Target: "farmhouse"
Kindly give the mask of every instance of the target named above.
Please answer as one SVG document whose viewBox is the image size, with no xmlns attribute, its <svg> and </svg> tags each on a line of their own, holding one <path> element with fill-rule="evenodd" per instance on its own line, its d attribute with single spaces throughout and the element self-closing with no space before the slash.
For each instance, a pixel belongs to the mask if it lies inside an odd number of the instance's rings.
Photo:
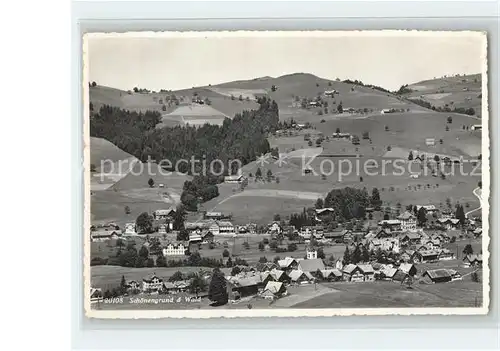
<svg viewBox="0 0 500 351">
<path fill-rule="evenodd" d="M 231 277 L 228 281 L 228 286 L 233 293 L 237 292 L 239 296 L 243 297 L 257 294 L 260 286 L 262 286 L 262 282 L 260 276 L 261 275 L 251 275 L 243 277 Z"/>
<path fill-rule="evenodd" d="M 328 90 L 323 92 L 325 93 L 324 94 L 325 96 L 334 97 L 335 94 L 339 94 L 339 92 L 335 90 Z"/>
<path fill-rule="evenodd" d="M 280 297 L 286 295 L 287 291 L 285 285 L 281 282 L 271 281 L 266 284 L 266 285 L 262 294 L 263 297 L 269 299 L 279 298 Z"/>
<path fill-rule="evenodd" d="M 351 233 L 350 232 L 349 230 L 337 230 L 333 231 L 329 231 L 324 233 L 323 235 L 325 239 L 328 239 L 338 243 L 340 243 L 344 241 L 344 237 L 347 233 Z"/>
<path fill-rule="evenodd" d="M 119 231 L 113 230 L 114 231 L 109 231 L 103 230 L 105 231 L 95 231 L 91 232 L 91 241 L 94 242 L 101 242 L 109 240 L 115 240 L 121 237 L 122 235 Z"/>
<path fill-rule="evenodd" d="M 226 176 L 224 177 L 224 181 L 225 183 L 234 184 L 239 184 L 243 182 L 245 178 L 242 174 L 238 174 L 240 175 L 234 175 Z"/>
<path fill-rule="evenodd" d="M 337 139 L 349 139 L 351 138 L 351 134 L 349 133 L 333 133 L 332 136 L 332 138 Z"/>
<path fill-rule="evenodd" d="M 459 226 L 459 219 L 453 218 L 440 218 L 437 220 L 439 224 L 443 225 L 447 230 L 456 230 Z"/>
<path fill-rule="evenodd" d="M 466 265 L 471 266 L 482 267 L 482 255 L 480 254 L 470 254 L 466 256 L 465 256 L 463 260 Z"/>
<path fill-rule="evenodd" d="M 314 277 L 308 272 L 304 272 L 300 270 L 295 270 L 291 271 L 290 276 L 291 282 L 298 284 L 305 284 L 309 283 L 314 280 Z"/>
<path fill-rule="evenodd" d="M 422 262 L 427 262 L 436 261 L 439 259 L 439 255 L 440 251 L 436 250 L 421 250 L 423 251 L 419 251 L 419 252 L 421 259 Z"/>
<path fill-rule="evenodd" d="M 324 269 L 326 270 L 322 270 L 321 273 L 323 279 L 329 281 L 338 281 L 342 280 L 342 272 L 338 269 Z"/>
<path fill-rule="evenodd" d="M 280 222 L 276 221 L 275 221 L 271 223 L 270 223 L 267 228 L 267 231 L 270 233 L 280 234 L 282 230 Z"/>
<path fill-rule="evenodd" d="M 378 223 L 378 225 L 382 227 L 383 229 L 387 229 L 392 232 L 395 231 L 401 231 L 401 221 L 397 219 L 391 219 L 387 220 L 383 220 Z"/>
<path fill-rule="evenodd" d="M 233 224 L 231 222 L 227 221 L 217 221 L 211 225 L 209 229 L 212 234 L 216 236 L 217 235 L 234 235 L 235 233 L 235 228 Z"/>
<path fill-rule="evenodd" d="M 190 232 L 209 230 L 211 226 L 216 222 L 212 220 L 199 220 L 201 221 L 191 222 L 186 221 L 184 224 L 185 229 Z"/>
<path fill-rule="evenodd" d="M 469 128 L 472 130 L 482 130 L 482 125 L 473 125 Z"/>
<path fill-rule="evenodd" d="M 360 282 L 364 281 L 364 275 L 358 266 L 353 264 L 349 264 L 343 268 L 343 280 L 347 281 L 356 282 Z"/>
<path fill-rule="evenodd" d="M 294 258 L 290 257 L 285 257 L 284 259 L 280 260 L 278 260 L 278 264 L 281 269 L 285 269 L 283 270 L 289 271 L 297 269 L 298 263 Z"/>
<path fill-rule="evenodd" d="M 324 208 L 320 209 L 316 209 L 316 214 L 317 220 L 320 220 L 325 217 L 330 217 L 334 215 L 334 209 L 332 208 Z"/>
<path fill-rule="evenodd" d="M 219 220 L 226 219 L 231 217 L 230 215 L 226 215 L 221 212 L 205 212 L 203 216 L 204 216 L 204 219 L 211 220 Z"/>
<path fill-rule="evenodd" d="M 427 278 L 433 283 L 439 283 L 448 282 L 452 281 L 452 276 L 450 270 L 446 269 L 437 269 L 433 270 L 428 270 L 423 273 L 422 277 Z"/>
<path fill-rule="evenodd" d="M 144 278 L 143 281 L 142 290 L 145 292 L 159 292 L 162 288 L 163 284 L 163 280 L 155 275 L 155 273 L 154 273 L 148 278 Z"/>
<path fill-rule="evenodd" d="M 90 299 L 91 303 L 95 303 L 103 301 L 103 297 L 102 290 L 99 288 L 91 288 L 90 291 Z"/>
<path fill-rule="evenodd" d="M 314 273 L 318 270 L 324 270 L 325 268 L 323 261 L 321 259 L 315 258 L 316 259 L 312 259 L 300 260 L 298 264 L 298 270 L 305 272 Z"/>
<path fill-rule="evenodd" d="M 175 215 L 176 210 L 175 207 L 171 207 L 168 209 L 160 209 L 153 212 L 153 218 L 156 220 L 162 220 L 171 219 L 173 215 Z"/>
<path fill-rule="evenodd" d="M 426 211 L 428 213 L 433 213 L 438 211 L 438 209 L 434 206 L 436 205 L 416 205 L 417 212 L 419 211 L 422 206 Z"/>
<path fill-rule="evenodd" d="M 439 254 L 438 259 L 441 260 L 450 260 L 455 259 L 455 255 L 451 250 L 447 249 L 442 249 Z"/>
<path fill-rule="evenodd" d="M 415 265 L 410 263 L 401 263 L 398 269 L 406 274 L 413 277 L 414 276 L 417 274 L 417 269 Z"/>
<path fill-rule="evenodd" d="M 399 241 L 402 247 L 403 246 L 407 246 L 416 245 L 420 244 L 421 240 L 421 238 L 420 234 L 416 233 L 408 232 L 406 232 L 399 235 L 398 236 Z"/>
<path fill-rule="evenodd" d="M 357 268 L 358 267 L 364 278 L 363 280 L 366 281 L 373 281 L 375 280 L 374 275 L 374 270 L 371 264 L 358 264 Z"/>
<path fill-rule="evenodd" d="M 125 230 L 124 235 L 135 235 L 137 234 L 136 229 L 136 224 L 134 223 L 126 223 L 125 226 Z"/>
<path fill-rule="evenodd" d="M 399 222 L 400 220 L 401 226 L 401 230 L 406 231 L 412 231 L 416 230 L 416 226 L 417 222 L 416 223 L 416 218 L 413 214 L 408 211 L 406 211 L 398 217 Z"/>
<path fill-rule="evenodd" d="M 429 146 L 434 146 L 435 144 L 435 139 L 433 138 L 426 138 L 425 141 L 426 145 Z"/>
<path fill-rule="evenodd" d="M 187 249 L 187 248 L 184 244 L 180 243 L 176 244 L 170 243 L 165 246 L 162 251 L 164 256 L 177 256 L 181 255 L 184 256 Z"/>
<path fill-rule="evenodd" d="M 264 272 L 261 278 L 264 284 L 270 281 L 277 282 L 288 283 L 290 280 L 290 278 L 284 271 L 273 268 L 268 272 Z"/>
<path fill-rule="evenodd" d="M 128 291 L 132 291 L 134 292 L 140 290 L 140 283 L 134 280 L 133 280 L 126 282 L 126 286 Z"/>
</svg>

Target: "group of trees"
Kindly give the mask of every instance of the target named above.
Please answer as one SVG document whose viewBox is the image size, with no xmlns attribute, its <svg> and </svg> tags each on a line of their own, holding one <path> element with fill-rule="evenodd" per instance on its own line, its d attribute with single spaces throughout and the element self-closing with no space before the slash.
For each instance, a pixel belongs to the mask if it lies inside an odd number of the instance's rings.
<svg viewBox="0 0 500 351">
<path fill-rule="evenodd" d="M 343 81 L 345 83 L 352 84 L 360 86 L 362 86 L 370 88 L 381 91 L 386 93 L 390 93 L 390 91 L 386 89 L 376 85 L 368 84 L 364 84 L 362 81 L 356 80 L 353 81 L 349 79 L 347 79 Z"/>
<path fill-rule="evenodd" d="M 420 106 L 439 112 L 451 112 L 455 113 L 471 115 L 475 115 L 475 111 L 474 108 L 470 107 L 471 108 L 457 107 L 451 108 L 447 105 L 443 106 L 444 107 L 440 106 L 437 107 L 433 105 L 429 102 L 422 99 L 411 99 L 411 103 L 412 102 Z"/>
<path fill-rule="evenodd" d="M 220 177 L 198 175 L 193 178 L 193 181 L 185 181 L 183 187 L 183 191 L 181 195 L 181 201 L 187 210 L 192 211 L 197 211 L 198 207 L 198 203 L 207 201 L 219 195 L 219 191 L 216 184 L 220 181 Z"/>
<path fill-rule="evenodd" d="M 324 200 L 324 207 L 328 207 L 333 208 L 336 218 L 343 220 L 349 220 L 353 218 L 364 218 L 366 213 L 365 209 L 370 206 L 378 208 L 382 203 L 378 189 L 374 187 L 371 197 L 366 189 L 367 188 L 359 189 L 347 187 L 342 189 L 334 189 L 328 193 Z"/>
<path fill-rule="evenodd" d="M 361 262 L 369 262 L 370 260 L 370 253 L 368 250 L 365 245 L 356 245 L 354 249 L 350 251 L 349 247 L 346 246 L 343 257 L 342 261 L 343 265 L 352 264 L 357 264 Z"/>
</svg>

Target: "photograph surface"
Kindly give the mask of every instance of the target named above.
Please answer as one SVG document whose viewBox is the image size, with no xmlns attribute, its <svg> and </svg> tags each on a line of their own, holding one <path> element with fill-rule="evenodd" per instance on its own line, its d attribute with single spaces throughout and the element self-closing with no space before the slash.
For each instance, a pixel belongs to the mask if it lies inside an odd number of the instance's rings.
<svg viewBox="0 0 500 351">
<path fill-rule="evenodd" d="M 236 32 L 90 33 L 83 37 L 83 80 L 85 197 L 84 266 L 86 316 L 98 318 L 175 318 L 315 316 L 411 314 L 486 314 L 489 304 L 488 232 L 489 154 L 486 33 L 478 32 L 387 31 L 340 31 L 334 32 Z"/>
</svg>

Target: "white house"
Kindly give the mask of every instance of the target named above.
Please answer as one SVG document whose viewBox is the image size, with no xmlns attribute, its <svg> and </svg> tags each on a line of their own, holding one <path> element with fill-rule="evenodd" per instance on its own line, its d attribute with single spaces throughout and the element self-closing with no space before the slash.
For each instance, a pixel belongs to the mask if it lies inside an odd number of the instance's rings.
<svg viewBox="0 0 500 351">
<path fill-rule="evenodd" d="M 171 243 L 170 243 L 165 247 L 164 247 L 162 251 L 164 256 L 174 256 L 185 255 L 185 253 L 187 249 L 182 243 L 179 243 L 175 245 Z"/>
<path fill-rule="evenodd" d="M 401 230 L 404 231 L 415 231 L 417 223 L 416 218 L 413 214 L 408 211 L 406 211 L 398 217 L 401 223 Z"/>
<path fill-rule="evenodd" d="M 158 277 L 153 273 L 151 277 L 143 279 L 143 283 L 142 290 L 146 292 L 149 291 L 157 292 L 161 289 L 163 285 L 163 281 L 162 279 Z"/>
<path fill-rule="evenodd" d="M 425 142 L 427 146 L 434 146 L 435 144 L 435 139 L 433 138 L 426 138 Z"/>
<path fill-rule="evenodd" d="M 234 225 L 231 222 L 227 221 L 216 221 L 211 225 L 209 229 L 212 233 L 214 235 L 232 235 L 236 234 Z"/>
<path fill-rule="evenodd" d="M 472 125 L 471 128 L 471 130 L 482 130 L 482 125 Z"/>
<path fill-rule="evenodd" d="M 268 232 L 273 233 L 280 234 L 282 230 L 280 223 L 276 221 L 274 221 L 268 225 Z"/>
<path fill-rule="evenodd" d="M 135 235 L 137 234 L 136 229 L 136 224 L 134 223 L 126 223 L 125 226 L 125 230 L 124 234 L 127 235 Z"/>
<path fill-rule="evenodd" d="M 311 248 L 307 248 L 306 251 L 306 256 L 308 260 L 315 259 L 317 259 L 317 252 L 316 250 Z"/>
</svg>

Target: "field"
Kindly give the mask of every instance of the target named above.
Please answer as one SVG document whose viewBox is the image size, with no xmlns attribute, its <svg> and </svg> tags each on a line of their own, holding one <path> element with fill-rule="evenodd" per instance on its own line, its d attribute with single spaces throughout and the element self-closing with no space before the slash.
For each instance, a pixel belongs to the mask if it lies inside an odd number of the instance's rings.
<svg viewBox="0 0 500 351">
<path fill-rule="evenodd" d="M 385 281 L 354 283 L 344 282 L 324 284 L 336 290 L 336 291 L 322 295 L 294 305 L 293 308 L 372 308 L 376 306 L 377 308 L 432 307 L 476 307 L 480 305 L 482 294 L 482 284 L 473 282 L 469 280 L 446 283 L 428 285 L 422 284 L 414 284 L 411 290 L 397 282 L 385 282 Z"/>
<path fill-rule="evenodd" d="M 447 105 L 451 108 L 474 108 L 476 116 L 481 116 L 481 74 L 454 77 L 443 77 L 416 83 L 407 87 L 415 91 L 404 95 L 411 99 L 421 99 L 428 102 L 437 107 L 443 107 Z"/>
</svg>

